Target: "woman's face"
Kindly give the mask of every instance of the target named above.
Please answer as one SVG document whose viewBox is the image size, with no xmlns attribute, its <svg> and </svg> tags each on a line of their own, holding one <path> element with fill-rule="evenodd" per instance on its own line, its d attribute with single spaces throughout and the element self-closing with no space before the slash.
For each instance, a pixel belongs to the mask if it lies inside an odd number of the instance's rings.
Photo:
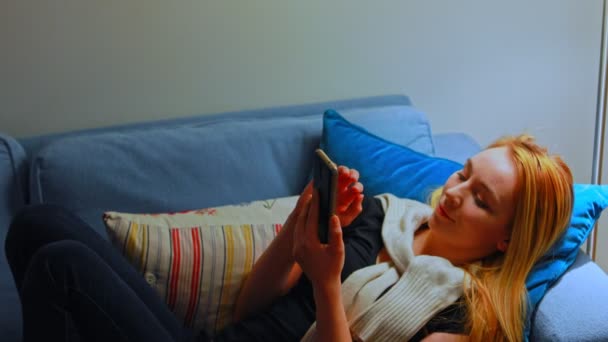
<svg viewBox="0 0 608 342">
<path fill-rule="evenodd" d="M 515 212 L 515 198 L 517 189 L 516 168 L 510 151 L 506 146 L 484 150 L 467 161 L 463 169 L 453 174 L 446 182 L 438 204 L 429 222 L 429 226 L 435 238 L 439 238 L 449 248 L 456 248 L 466 252 L 469 257 L 474 260 L 483 258 L 499 250 L 504 252 L 507 247 L 510 234 L 510 226 Z"/>
</svg>

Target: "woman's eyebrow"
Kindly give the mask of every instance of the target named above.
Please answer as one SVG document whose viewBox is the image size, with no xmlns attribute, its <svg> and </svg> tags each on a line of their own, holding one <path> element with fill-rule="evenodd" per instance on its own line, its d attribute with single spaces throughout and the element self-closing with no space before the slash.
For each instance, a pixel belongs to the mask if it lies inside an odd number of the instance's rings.
<svg viewBox="0 0 608 342">
<path fill-rule="evenodd" d="M 483 189 L 487 192 L 492 196 L 495 203 L 499 203 L 499 198 L 494 190 L 484 182 L 480 180 L 479 183 Z M 472 175 L 473 171 L 473 163 L 471 159 L 470 158 L 466 160 L 465 167 L 469 166 L 468 167 L 469 171 Z"/>
</svg>

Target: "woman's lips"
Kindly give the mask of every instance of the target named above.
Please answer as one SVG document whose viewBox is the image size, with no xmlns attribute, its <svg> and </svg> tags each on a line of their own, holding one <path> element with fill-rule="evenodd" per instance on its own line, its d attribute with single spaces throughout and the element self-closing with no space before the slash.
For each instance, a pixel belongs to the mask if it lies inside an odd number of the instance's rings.
<svg viewBox="0 0 608 342">
<path fill-rule="evenodd" d="M 439 214 L 439 215 L 444 217 L 451 221 L 453 221 L 453 219 L 449 216 L 444 208 L 440 205 L 437 206 L 437 210 Z"/>
</svg>

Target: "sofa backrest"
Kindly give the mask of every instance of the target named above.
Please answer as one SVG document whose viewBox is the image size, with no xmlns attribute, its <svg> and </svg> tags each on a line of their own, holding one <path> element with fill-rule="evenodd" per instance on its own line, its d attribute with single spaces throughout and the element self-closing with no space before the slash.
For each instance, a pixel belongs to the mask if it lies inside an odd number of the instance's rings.
<svg viewBox="0 0 608 342">
<path fill-rule="evenodd" d="M 433 143 L 429 124 L 425 116 L 410 105 L 407 97 L 387 97 L 385 102 L 376 97 L 370 106 L 360 101 L 318 104 L 303 106 L 285 107 L 281 110 L 230 113 L 206 118 L 198 118 L 188 123 L 157 125 L 75 134 L 48 142 L 31 156 L 29 195 L 32 203 L 59 203 L 81 214 L 83 218 L 99 230 L 103 230 L 101 215 L 106 210 L 129 212 L 170 212 L 293 195 L 301 191 L 308 179 L 312 165 L 313 151 L 318 145 L 322 129 L 322 112 L 328 108 L 336 108 L 350 120 L 365 127 L 374 133 L 427 154 L 433 154 Z"/>
<path fill-rule="evenodd" d="M 267 108 L 210 114 L 179 118 L 135 123 L 90 129 L 63 132 L 22 138 L 18 139 L 29 157 L 36 155 L 38 151 L 54 141 L 70 137 L 99 134 L 109 132 L 131 132 L 139 130 L 185 126 L 199 124 L 205 124 L 217 121 L 223 121 L 227 119 L 234 120 L 245 118 L 266 118 L 278 116 L 303 116 L 315 113 L 321 113 L 329 107 L 337 110 L 355 108 L 363 109 L 372 107 L 396 105 L 412 105 L 411 100 L 406 95 L 384 95 L 380 96 L 367 97 L 307 104 L 302 105 L 280 106 Z"/>
</svg>

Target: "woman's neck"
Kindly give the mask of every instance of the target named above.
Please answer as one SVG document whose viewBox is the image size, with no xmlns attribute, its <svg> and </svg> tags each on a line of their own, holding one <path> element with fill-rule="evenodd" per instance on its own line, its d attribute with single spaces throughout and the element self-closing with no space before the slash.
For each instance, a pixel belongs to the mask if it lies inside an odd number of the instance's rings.
<svg viewBox="0 0 608 342">
<path fill-rule="evenodd" d="M 428 255 L 441 257 L 446 259 L 456 266 L 471 262 L 470 253 L 450 246 L 449 242 L 443 241 L 436 237 L 431 229 L 425 229 L 421 228 L 417 230 L 414 236 L 413 250 L 415 255 Z"/>
<path fill-rule="evenodd" d="M 457 266 L 469 263 L 475 261 L 476 259 L 472 259 L 469 251 L 464 251 L 450 245 L 449 242 L 442 241 L 434 235 L 427 225 L 422 225 L 414 234 L 414 238 L 412 247 L 414 255 L 425 255 L 438 256 L 449 260 L 453 265 Z M 376 262 L 381 262 L 390 261 L 391 259 L 387 252 L 384 246 L 380 251 Z"/>
</svg>

